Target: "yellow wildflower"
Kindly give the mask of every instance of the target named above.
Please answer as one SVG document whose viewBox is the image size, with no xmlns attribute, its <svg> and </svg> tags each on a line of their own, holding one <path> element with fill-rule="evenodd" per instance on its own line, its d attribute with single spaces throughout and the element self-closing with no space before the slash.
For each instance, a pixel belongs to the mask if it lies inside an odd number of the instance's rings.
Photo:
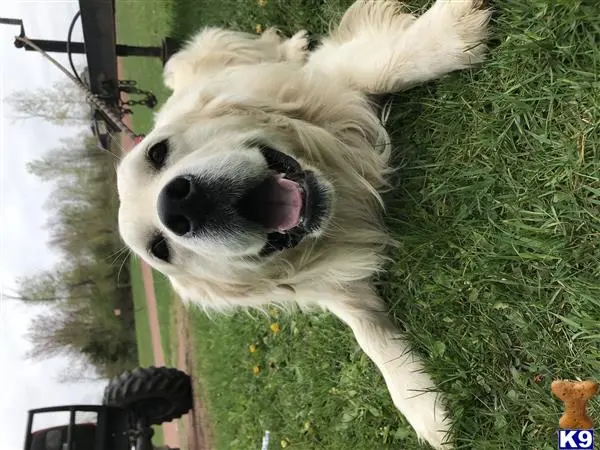
<svg viewBox="0 0 600 450">
<path fill-rule="evenodd" d="M 279 333 L 281 329 L 279 323 L 272 323 L 270 326 L 271 331 L 274 333 Z"/>
<path fill-rule="evenodd" d="M 263 30 L 262 25 L 260 24 L 256 24 L 255 29 L 255 30 L 257 34 L 261 34 Z"/>
<path fill-rule="evenodd" d="M 267 1 L 268 0 L 258 0 L 257 2 L 259 7 L 264 7 L 266 5 Z"/>
<path fill-rule="evenodd" d="M 260 366 L 254 366 L 252 369 L 253 374 L 255 375 L 259 375 L 261 371 L 261 370 Z"/>
<path fill-rule="evenodd" d="M 251 353 L 255 353 L 257 350 L 257 346 L 253 344 L 250 344 L 248 348 L 249 352 Z"/>
<path fill-rule="evenodd" d="M 282 439 L 280 442 L 281 449 L 282 448 L 286 448 L 289 444 L 289 443 L 286 439 Z"/>
</svg>

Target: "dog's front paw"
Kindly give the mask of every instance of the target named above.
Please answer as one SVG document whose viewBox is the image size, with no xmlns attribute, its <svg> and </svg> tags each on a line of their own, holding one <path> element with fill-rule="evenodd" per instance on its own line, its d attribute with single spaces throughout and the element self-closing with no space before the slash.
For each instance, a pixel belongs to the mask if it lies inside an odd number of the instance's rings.
<svg viewBox="0 0 600 450">
<path fill-rule="evenodd" d="M 407 418 L 417 434 L 419 438 L 427 442 L 434 448 L 440 450 L 451 450 L 453 447 L 449 441 L 450 437 L 450 427 L 451 423 L 448 413 L 445 408 L 443 400 L 439 394 L 432 392 L 425 393 L 415 393 L 415 396 L 409 399 L 404 399 L 403 404 L 403 409 Z"/>
<path fill-rule="evenodd" d="M 397 408 L 405 417 L 420 439 L 426 441 L 434 448 L 440 450 L 449 450 L 453 446 L 448 442 L 450 438 L 451 420 L 446 407 L 444 396 L 436 389 L 436 385 L 430 377 L 423 369 L 422 361 L 416 354 L 407 351 L 406 347 L 398 346 L 398 340 L 393 340 L 383 353 L 385 362 L 382 367 L 382 371 L 394 403 Z"/>
<path fill-rule="evenodd" d="M 459 60 L 461 64 L 461 68 L 465 68 L 471 65 L 480 63 L 484 60 L 487 49 L 485 43 L 488 33 L 488 25 L 491 15 L 491 11 L 483 7 L 483 0 L 438 0 L 431 10 L 439 9 L 438 13 L 442 11 L 446 19 L 443 23 L 452 27 L 456 38 L 455 47 L 458 52 L 456 56 Z"/>
</svg>

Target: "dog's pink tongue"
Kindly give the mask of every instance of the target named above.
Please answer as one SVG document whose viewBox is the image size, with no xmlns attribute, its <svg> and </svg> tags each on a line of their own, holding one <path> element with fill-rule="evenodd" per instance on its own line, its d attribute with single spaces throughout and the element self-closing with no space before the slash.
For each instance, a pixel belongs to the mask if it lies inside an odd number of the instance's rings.
<svg viewBox="0 0 600 450">
<path fill-rule="evenodd" d="M 295 182 L 282 177 L 277 177 L 268 199 L 267 198 L 270 208 L 270 213 L 268 219 L 268 228 L 272 231 L 286 231 L 293 228 L 298 225 L 301 217 L 302 203 L 302 197 L 299 185 Z"/>
</svg>

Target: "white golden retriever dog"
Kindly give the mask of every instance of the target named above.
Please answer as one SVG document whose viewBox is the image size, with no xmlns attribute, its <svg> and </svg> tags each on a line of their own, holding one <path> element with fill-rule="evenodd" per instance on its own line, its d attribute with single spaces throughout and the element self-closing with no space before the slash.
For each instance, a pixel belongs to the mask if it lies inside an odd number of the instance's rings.
<svg viewBox="0 0 600 450">
<path fill-rule="evenodd" d="M 382 223 L 383 204 L 379 193 L 386 188 L 390 150 L 389 139 L 367 96 L 403 90 L 482 61 L 485 51 L 483 43 L 490 14 L 478 0 L 438 0 L 419 18 L 402 11 L 401 4 L 391 0 L 357 1 L 315 51 L 307 54 L 305 32 L 284 41 L 273 29 L 259 36 L 213 28 L 204 29 L 166 63 L 165 82 L 174 92 L 156 116 L 154 129 L 124 158 L 118 169 L 119 224 L 123 239 L 143 259 L 170 278 L 175 290 L 187 301 L 207 308 L 256 307 L 269 303 L 295 302 L 303 308 L 320 307 L 336 315 L 352 329 L 359 344 L 381 371 L 396 407 L 403 413 L 420 438 L 437 448 L 447 448 L 451 421 L 430 377 L 422 371 L 422 362 L 386 315 L 386 306 L 371 287 L 371 278 L 384 261 L 384 248 L 391 242 Z"/>
</svg>

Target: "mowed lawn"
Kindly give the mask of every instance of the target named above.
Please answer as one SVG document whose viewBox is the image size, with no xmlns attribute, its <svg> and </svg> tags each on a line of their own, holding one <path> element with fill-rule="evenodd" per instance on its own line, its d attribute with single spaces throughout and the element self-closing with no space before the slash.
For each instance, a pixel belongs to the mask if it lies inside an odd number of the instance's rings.
<svg viewBox="0 0 600 450">
<path fill-rule="evenodd" d="M 138 359 L 140 367 L 155 366 L 152 345 L 151 335 L 147 311 L 147 307 L 146 298 L 139 259 L 133 257 L 129 263 L 129 269 L 131 273 L 131 279 L 132 293 L 134 305 L 136 339 L 137 343 Z M 154 436 L 153 441 L 155 445 L 161 445 L 164 441 L 162 426 L 154 426 Z"/>
<path fill-rule="evenodd" d="M 389 252 L 395 261 L 377 284 L 412 343 L 426 358 L 427 368 L 447 395 L 454 420 L 457 447 L 467 449 L 556 449 L 556 427 L 563 405 L 550 394 L 550 382 L 556 378 L 600 378 L 600 78 L 600 4 L 593 1 L 559 0 L 554 2 L 505 0 L 490 2 L 495 10 L 490 58 L 481 68 L 449 75 L 444 79 L 396 96 L 390 126 L 398 169 L 388 196 L 388 226 L 400 245 Z M 273 310 L 267 315 L 244 313 L 209 318 L 192 311 L 199 375 L 215 433 L 215 448 L 226 450 L 259 448 L 264 430 L 271 430 L 272 448 L 361 450 L 422 448 L 401 416 L 395 411 L 384 384 L 372 363 L 361 353 L 348 330 L 329 315 L 280 314 Z M 157 44 L 163 34 L 184 38 L 203 25 L 225 25 L 247 31 L 275 24 L 287 33 L 305 27 L 318 36 L 352 1 L 268 0 L 263 7 L 253 0 L 183 0 L 132 2 L 118 1 L 119 32 L 123 43 Z M 130 59 L 126 65 L 127 74 L 164 98 L 158 62 Z M 150 114 L 136 112 L 133 122 L 140 132 L 150 128 Z M 599 422 L 600 408 L 594 400 L 589 411 Z M 426 2 L 414 0 L 409 7 L 422 12 Z"/>
</svg>

